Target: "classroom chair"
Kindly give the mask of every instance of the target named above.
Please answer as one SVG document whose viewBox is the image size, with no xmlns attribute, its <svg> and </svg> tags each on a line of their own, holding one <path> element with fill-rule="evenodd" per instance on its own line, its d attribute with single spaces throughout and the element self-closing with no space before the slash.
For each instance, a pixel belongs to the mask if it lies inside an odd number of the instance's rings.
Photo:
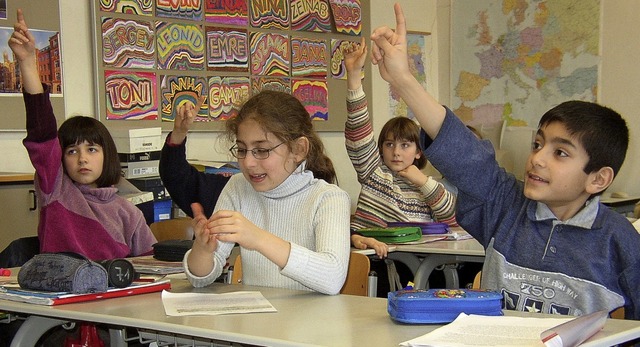
<svg viewBox="0 0 640 347">
<path fill-rule="evenodd" d="M 150 228 L 158 242 L 168 240 L 189 240 L 193 239 L 194 234 L 192 226 L 192 218 L 186 217 L 181 217 L 172 219 L 155 222 L 150 224 Z"/>
<path fill-rule="evenodd" d="M 39 240 L 37 236 L 32 236 L 30 237 L 25 237 L 14 240 L 0 253 L 0 267 L 5 268 L 20 267 L 34 256 L 39 253 Z"/>
<path fill-rule="evenodd" d="M 616 319 L 624 319 L 625 311 L 624 312 L 624 307 L 621 307 L 611 312 L 610 317 Z M 481 284 L 480 286 L 482 271 L 479 271 L 476 275 L 473 282 L 472 289 L 481 289 Z"/>
<path fill-rule="evenodd" d="M 366 255 L 355 252 L 351 252 L 349 262 L 347 276 L 344 284 L 339 294 L 366 296 L 376 297 L 377 280 L 374 276 L 370 276 L 370 260 Z M 231 278 L 229 283 L 234 284 L 238 284 L 242 283 L 242 264 L 241 257 L 239 254 L 235 259 Z"/>
</svg>

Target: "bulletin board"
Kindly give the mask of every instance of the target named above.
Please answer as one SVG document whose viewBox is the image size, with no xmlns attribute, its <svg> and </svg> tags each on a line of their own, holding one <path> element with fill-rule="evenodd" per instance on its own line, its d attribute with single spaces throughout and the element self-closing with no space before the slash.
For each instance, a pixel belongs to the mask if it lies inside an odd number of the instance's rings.
<svg viewBox="0 0 640 347">
<path fill-rule="evenodd" d="M 3 56 L 0 62 L 0 131 L 24 131 L 26 127 L 25 107 L 20 83 L 19 70 L 7 42 L 13 30 L 13 26 L 16 21 L 16 13 L 18 8 L 22 8 L 27 24 L 32 32 L 36 37 L 36 47 L 39 51 L 38 56 L 38 63 L 41 80 L 50 86 L 52 92 L 50 100 L 59 125 L 65 119 L 64 102 L 64 90 L 62 80 L 62 53 L 59 40 L 60 26 L 59 4 L 58 0 L 13 0 L 4 2 L 6 6 L 6 17 L 0 17 L 1 41 L 0 45 Z"/>
<path fill-rule="evenodd" d="M 224 131 L 225 120 L 236 115 L 244 100 L 263 89 L 282 90 L 296 95 L 308 109 L 317 131 L 343 131 L 346 118 L 346 82 L 341 63 L 341 49 L 347 42 L 359 42 L 361 35 L 370 35 L 369 0 L 247 0 L 225 1 L 208 0 L 183 2 L 164 0 L 102 0 L 93 2 L 95 46 L 96 91 L 98 98 L 96 114 L 109 129 L 160 127 L 166 132 L 173 128 L 174 108 L 185 100 L 193 101 L 202 96 L 206 99 L 191 129 L 195 131 Z M 371 92 L 371 78 L 364 78 L 364 89 Z M 357 26 L 352 24 L 353 17 L 358 17 Z M 364 74 L 371 73 L 369 64 Z"/>
</svg>

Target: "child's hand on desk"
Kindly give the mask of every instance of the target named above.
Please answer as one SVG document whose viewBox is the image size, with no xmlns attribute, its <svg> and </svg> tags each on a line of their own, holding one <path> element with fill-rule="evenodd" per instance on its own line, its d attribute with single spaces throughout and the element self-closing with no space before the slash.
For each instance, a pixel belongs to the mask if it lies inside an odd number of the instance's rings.
<svg viewBox="0 0 640 347">
<path fill-rule="evenodd" d="M 388 245 L 382 242 L 370 237 L 366 237 L 361 235 L 353 234 L 351 237 L 351 241 L 354 247 L 358 249 L 365 249 L 370 248 L 375 250 L 377 256 L 382 259 L 386 258 L 388 253 Z"/>
</svg>

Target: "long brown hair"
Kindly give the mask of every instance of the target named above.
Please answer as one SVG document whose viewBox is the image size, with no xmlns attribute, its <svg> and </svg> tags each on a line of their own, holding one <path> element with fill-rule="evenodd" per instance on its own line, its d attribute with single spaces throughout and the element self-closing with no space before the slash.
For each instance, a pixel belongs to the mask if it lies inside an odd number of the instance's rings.
<svg viewBox="0 0 640 347">
<path fill-rule="evenodd" d="M 294 141 L 301 137 L 307 138 L 309 142 L 309 149 L 306 160 L 306 169 L 312 171 L 315 177 L 335 184 L 337 179 L 334 167 L 330 159 L 325 153 L 324 145 L 314 129 L 309 113 L 298 99 L 288 93 L 268 90 L 264 90 L 248 99 L 242 107 L 237 116 L 226 122 L 227 135 L 230 141 L 235 141 L 239 125 L 246 120 L 251 119 L 257 122 L 267 132 L 271 132 L 291 149 Z"/>
</svg>

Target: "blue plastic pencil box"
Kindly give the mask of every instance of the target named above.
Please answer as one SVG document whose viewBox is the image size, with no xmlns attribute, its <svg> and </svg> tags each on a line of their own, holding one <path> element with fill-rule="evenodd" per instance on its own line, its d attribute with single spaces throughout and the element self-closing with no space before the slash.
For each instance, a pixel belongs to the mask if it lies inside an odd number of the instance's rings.
<svg viewBox="0 0 640 347">
<path fill-rule="evenodd" d="M 464 289 L 431 289 L 427 290 L 402 290 L 388 293 L 388 312 L 392 319 L 402 323 L 425 324 L 447 323 L 456 319 L 460 313 L 495 316 L 502 315 L 502 295 L 498 292 L 482 290 Z"/>
</svg>

